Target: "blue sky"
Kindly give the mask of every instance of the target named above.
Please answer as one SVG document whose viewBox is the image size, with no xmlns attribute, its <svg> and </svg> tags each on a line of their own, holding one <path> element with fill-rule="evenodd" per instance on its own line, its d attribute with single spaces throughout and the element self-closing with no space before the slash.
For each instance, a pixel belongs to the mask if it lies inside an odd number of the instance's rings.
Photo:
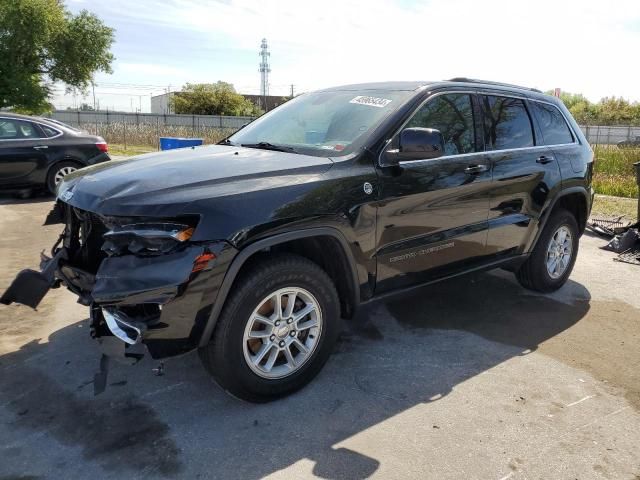
<svg viewBox="0 0 640 480">
<path fill-rule="evenodd" d="M 111 1 L 67 0 L 67 7 L 74 12 L 87 8 L 116 30 L 114 74 L 98 74 L 96 94 L 102 107 L 149 110 L 149 96 L 170 88 L 174 91 L 187 82 L 213 82 L 218 80 L 231 81 L 241 93 L 257 93 L 259 89 L 258 52 L 261 38 L 268 38 L 271 52 L 271 94 L 286 95 L 293 82 L 298 93 L 333 85 L 368 81 L 438 79 L 465 76 L 516 83 L 546 89 L 560 87 L 564 90 L 583 93 L 592 100 L 614 95 L 640 100 L 640 68 L 636 59 L 640 51 L 640 4 L 638 0 L 597 1 L 593 0 L 368 0 L 364 1 L 334 0 L 311 1 L 305 0 L 163 0 Z M 53 103 L 64 108 L 82 99 L 62 94 L 62 88 Z"/>
</svg>

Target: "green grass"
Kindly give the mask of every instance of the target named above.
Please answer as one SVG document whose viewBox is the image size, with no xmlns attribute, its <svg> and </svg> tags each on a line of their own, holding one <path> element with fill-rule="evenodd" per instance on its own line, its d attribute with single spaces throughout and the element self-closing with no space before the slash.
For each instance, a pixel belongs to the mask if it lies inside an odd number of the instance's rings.
<svg viewBox="0 0 640 480">
<path fill-rule="evenodd" d="M 109 154 L 113 155 L 124 156 L 132 156 L 156 151 L 159 149 L 156 147 L 149 146 L 143 145 L 127 145 L 125 148 L 124 144 L 109 144 Z"/>
<path fill-rule="evenodd" d="M 615 197 L 597 194 L 593 203 L 591 216 L 609 218 L 624 215 L 627 220 L 634 222 L 637 216 L 637 207 L 638 203 L 636 199 L 628 198 Z"/>
<path fill-rule="evenodd" d="M 620 149 L 615 146 L 594 146 L 595 161 L 593 183 L 593 187 L 596 193 L 620 197 L 637 198 L 638 194 L 638 188 L 633 164 L 640 161 L 640 148 L 626 149 Z"/>
</svg>

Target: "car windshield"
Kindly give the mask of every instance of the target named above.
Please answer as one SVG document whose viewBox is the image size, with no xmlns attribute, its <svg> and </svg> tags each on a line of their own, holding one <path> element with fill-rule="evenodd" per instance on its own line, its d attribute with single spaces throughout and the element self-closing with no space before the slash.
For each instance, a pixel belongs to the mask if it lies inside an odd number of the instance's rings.
<svg viewBox="0 0 640 480">
<path fill-rule="evenodd" d="M 326 91 L 304 94 L 289 101 L 283 105 L 259 118 L 229 138 L 227 143 L 257 148 L 276 149 L 319 156 L 335 156 L 344 155 L 353 151 L 361 145 L 371 131 L 386 117 L 408 99 L 414 93 L 409 91 L 374 90 L 352 91 Z"/>
</svg>

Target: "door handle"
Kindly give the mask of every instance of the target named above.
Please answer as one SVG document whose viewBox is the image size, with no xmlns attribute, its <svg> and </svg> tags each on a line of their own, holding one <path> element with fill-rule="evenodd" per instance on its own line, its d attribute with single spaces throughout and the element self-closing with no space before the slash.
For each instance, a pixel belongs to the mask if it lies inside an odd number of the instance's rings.
<svg viewBox="0 0 640 480">
<path fill-rule="evenodd" d="M 554 158 L 550 156 L 542 155 L 541 156 L 537 158 L 536 162 L 542 164 L 546 164 L 551 162 L 554 161 Z"/>
<path fill-rule="evenodd" d="M 49 147 L 45 145 L 40 145 L 42 146 L 34 146 L 33 148 L 38 150 L 42 149 L 46 149 Z"/>
<path fill-rule="evenodd" d="M 485 172 L 488 170 L 488 166 L 484 164 L 479 164 L 481 165 L 473 165 L 468 167 L 463 170 L 467 174 L 476 174 L 480 173 Z"/>
</svg>

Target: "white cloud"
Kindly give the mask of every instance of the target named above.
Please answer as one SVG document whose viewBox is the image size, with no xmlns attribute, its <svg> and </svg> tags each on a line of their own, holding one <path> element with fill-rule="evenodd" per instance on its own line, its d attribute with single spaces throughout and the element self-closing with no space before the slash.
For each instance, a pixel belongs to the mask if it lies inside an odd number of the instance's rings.
<svg viewBox="0 0 640 480">
<path fill-rule="evenodd" d="M 190 1 L 175 4 L 169 17 L 173 24 L 218 36 L 223 32 L 237 47 L 256 50 L 261 36 L 268 37 L 272 53 L 272 84 L 296 83 L 307 88 L 364 81 L 394 79 L 439 79 L 463 75 L 518 83 L 544 88 L 561 87 L 566 90 L 582 92 L 592 98 L 615 94 L 640 99 L 639 69 L 633 58 L 640 49 L 640 11 L 637 0 L 624 0 L 613 3 L 596 0 L 559 1 L 555 0 L 516 1 L 512 0 L 436 0 L 416 3 L 407 8 L 387 0 L 350 1 L 346 0 L 325 0 L 321 2 L 238 0 L 229 3 Z M 636 31 L 629 28 L 635 21 Z M 244 78 L 243 83 L 256 80 Z"/>
<path fill-rule="evenodd" d="M 167 36 L 180 42 L 185 54 L 179 58 L 145 59 L 142 64 L 128 57 L 128 63 L 117 63 L 113 81 L 136 81 L 144 75 L 161 84 L 223 80 L 234 83 L 241 92 L 255 93 L 259 85 L 258 51 L 261 38 L 266 37 L 270 45 L 272 70 L 271 79 L 272 93 L 284 94 L 292 82 L 299 91 L 349 83 L 390 80 L 434 80 L 463 76 L 516 83 L 546 89 L 560 87 L 564 90 L 583 93 L 593 100 L 614 94 L 640 101 L 640 68 L 636 59 L 640 50 L 640 4 L 635 0 L 458 0 L 143 0 L 136 2 L 113 0 L 102 5 L 116 20 L 137 26 L 141 34 L 136 45 L 136 53 L 155 40 L 144 31 L 150 25 L 167 30 Z M 229 50 L 239 54 L 223 64 L 210 55 L 210 49 Z"/>
</svg>

